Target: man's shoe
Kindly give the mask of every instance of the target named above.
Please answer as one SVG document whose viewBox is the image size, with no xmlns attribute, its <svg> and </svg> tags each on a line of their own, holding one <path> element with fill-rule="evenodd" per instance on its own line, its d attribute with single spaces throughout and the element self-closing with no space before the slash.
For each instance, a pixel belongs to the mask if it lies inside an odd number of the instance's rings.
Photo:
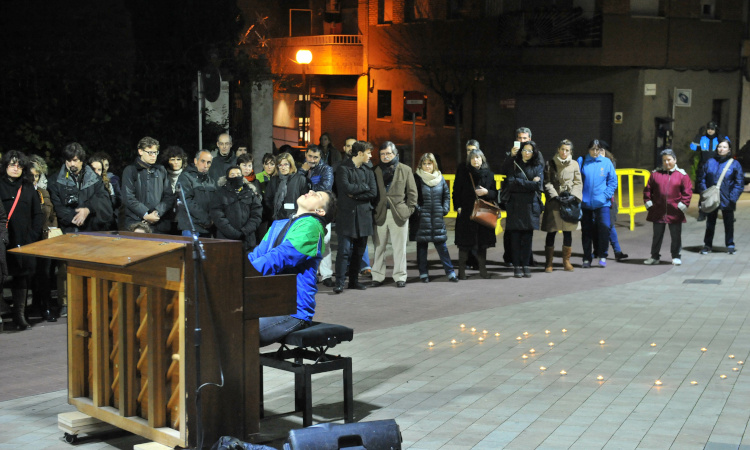
<svg viewBox="0 0 750 450">
<path fill-rule="evenodd" d="M 619 262 L 627 258 L 628 258 L 629 255 L 622 252 L 615 252 L 615 258 L 617 262 Z"/>
<path fill-rule="evenodd" d="M 400 281 L 396 282 L 396 287 L 399 288 L 404 288 L 406 285 L 407 284 L 403 281 Z"/>
<path fill-rule="evenodd" d="M 514 277 L 517 278 L 522 278 L 524 275 L 522 267 L 514 266 Z"/>
<path fill-rule="evenodd" d="M 376 288 L 381 286 L 385 283 L 382 281 L 372 281 L 370 286 Z"/>
<path fill-rule="evenodd" d="M 708 246 L 704 246 L 700 252 L 700 254 L 702 254 L 704 255 L 712 252 L 712 248 Z"/>
<path fill-rule="evenodd" d="M 733 255 L 737 252 L 736 251 L 735 247 L 728 247 L 727 251 L 729 255 Z"/>
<path fill-rule="evenodd" d="M 339 294 L 343 292 L 344 287 L 340 285 L 336 285 L 333 289 L 333 291 L 335 294 Z"/>
<path fill-rule="evenodd" d="M 660 261 L 658 258 L 649 258 L 643 262 L 646 265 L 658 265 Z"/>
<path fill-rule="evenodd" d="M 350 282 L 348 285 L 348 289 L 365 290 L 367 289 L 367 286 L 363 284 L 358 282 L 353 282 L 355 283 Z"/>
<path fill-rule="evenodd" d="M 429 283 L 430 281 L 429 277 L 422 277 L 424 278 L 420 278 L 423 283 Z"/>
<path fill-rule="evenodd" d="M 59 315 L 59 317 L 67 317 L 67 306 L 63 306 L 60 310 Z"/>
<path fill-rule="evenodd" d="M 584 260 L 582 264 L 582 268 L 591 268 L 591 261 Z"/>
<path fill-rule="evenodd" d="M 697 221 L 705 221 L 706 219 L 706 215 L 702 213 L 699 213 L 699 215 L 697 219 Z"/>
<path fill-rule="evenodd" d="M 456 283 L 460 281 L 459 280 L 454 274 L 454 276 L 449 278 L 448 281 Z"/>
<path fill-rule="evenodd" d="M 682 263 L 680 258 L 673 258 L 672 260 L 672 264 L 675 265 L 681 265 Z"/>
<path fill-rule="evenodd" d="M 330 288 L 335 286 L 335 282 L 331 279 L 333 278 L 327 278 L 322 281 L 322 283 L 323 285 Z"/>
<path fill-rule="evenodd" d="M 42 313 L 42 317 L 45 321 L 50 322 L 57 322 L 57 317 L 49 310 L 43 310 Z"/>
<path fill-rule="evenodd" d="M 527 278 L 531 278 L 531 272 L 529 268 L 530 267 L 524 266 L 522 270 L 523 270 L 523 277 Z"/>
</svg>

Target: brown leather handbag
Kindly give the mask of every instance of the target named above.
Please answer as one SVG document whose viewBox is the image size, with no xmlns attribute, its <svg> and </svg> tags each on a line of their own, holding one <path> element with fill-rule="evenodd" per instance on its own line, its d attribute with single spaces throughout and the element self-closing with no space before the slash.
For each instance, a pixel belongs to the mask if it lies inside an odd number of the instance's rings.
<svg viewBox="0 0 750 450">
<path fill-rule="evenodd" d="M 490 229 L 495 229 L 497 225 L 497 221 L 501 213 L 500 208 L 497 204 L 483 200 L 476 196 L 474 206 L 470 218 L 470 220 L 474 221 Z M 473 176 L 469 173 L 474 190 L 477 191 L 474 183 Z"/>
</svg>

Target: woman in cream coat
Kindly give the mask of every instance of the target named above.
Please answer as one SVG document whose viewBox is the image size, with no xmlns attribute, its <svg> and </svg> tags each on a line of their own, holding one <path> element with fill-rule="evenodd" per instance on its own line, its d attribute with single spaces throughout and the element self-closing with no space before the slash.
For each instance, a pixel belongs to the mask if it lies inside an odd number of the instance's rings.
<svg viewBox="0 0 750 450">
<path fill-rule="evenodd" d="M 553 272 L 554 241 L 556 235 L 559 231 L 563 231 L 563 267 L 566 272 L 575 270 L 570 262 L 572 250 L 572 231 L 576 231 L 578 223 L 564 221 L 560 214 L 560 195 L 573 195 L 580 203 L 582 196 L 582 179 L 578 163 L 572 159 L 572 151 L 573 145 L 571 141 L 564 139 L 559 144 L 557 154 L 546 164 L 544 176 L 545 183 L 544 188 L 546 199 L 545 211 L 543 215 L 541 229 L 547 232 L 545 247 L 546 262 L 545 272 Z"/>
</svg>

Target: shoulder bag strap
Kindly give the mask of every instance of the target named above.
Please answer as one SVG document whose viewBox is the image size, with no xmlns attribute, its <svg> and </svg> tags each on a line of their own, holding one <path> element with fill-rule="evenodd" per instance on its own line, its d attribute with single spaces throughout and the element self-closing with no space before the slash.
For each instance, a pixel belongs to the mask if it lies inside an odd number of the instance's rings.
<svg viewBox="0 0 750 450">
<path fill-rule="evenodd" d="M 719 179 L 717 183 L 717 188 L 720 188 L 721 184 L 726 173 L 733 160 L 734 159 L 730 158 L 725 165 L 724 169 L 723 169 Z"/>
<path fill-rule="evenodd" d="M 10 221 L 12 215 L 15 209 L 20 198 L 20 197 L 22 190 L 22 186 L 20 186 L 16 196 L 15 200 L 9 213 L 7 217 L 6 228 L 8 228 L 8 225 Z"/>
<path fill-rule="evenodd" d="M 469 174 L 472 184 L 473 190 L 475 194 L 475 196 L 478 200 L 479 196 L 476 193 L 476 189 L 472 174 L 470 172 Z"/>
</svg>

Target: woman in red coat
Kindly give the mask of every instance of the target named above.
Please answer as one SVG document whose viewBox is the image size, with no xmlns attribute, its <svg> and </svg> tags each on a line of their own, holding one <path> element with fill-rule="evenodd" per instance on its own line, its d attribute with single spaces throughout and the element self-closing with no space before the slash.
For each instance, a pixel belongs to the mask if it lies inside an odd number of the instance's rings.
<svg viewBox="0 0 750 450">
<path fill-rule="evenodd" d="M 675 154 L 672 149 L 666 149 L 661 152 L 662 167 L 654 170 L 643 192 L 644 202 L 648 211 L 647 220 L 653 223 L 653 235 L 651 251 L 651 257 L 643 262 L 649 265 L 658 264 L 660 259 L 660 250 L 666 226 L 670 230 L 672 264 L 681 265 L 681 236 L 682 224 L 687 221 L 684 212 L 688 207 L 692 194 L 692 183 L 686 172 L 678 167 Z"/>
</svg>

